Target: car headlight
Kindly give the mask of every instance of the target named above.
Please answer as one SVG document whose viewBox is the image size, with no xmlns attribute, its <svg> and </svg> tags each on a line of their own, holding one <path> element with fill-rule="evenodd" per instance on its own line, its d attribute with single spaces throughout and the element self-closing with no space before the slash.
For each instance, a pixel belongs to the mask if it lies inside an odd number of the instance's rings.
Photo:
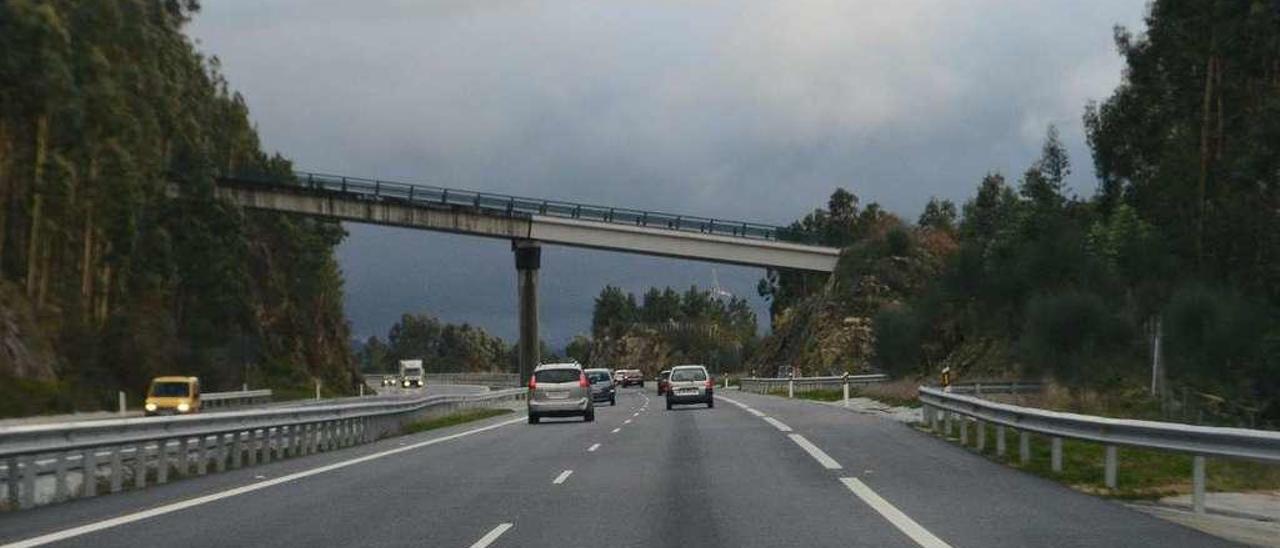
<svg viewBox="0 0 1280 548">
<path fill-rule="evenodd" d="M 408 381 L 404 381 L 403 383 L 403 387 L 407 387 L 409 386 L 409 382 Z"/>
<path fill-rule="evenodd" d="M 156 411 L 158 407 L 155 403 L 151 403 L 149 402 L 145 404 L 145 407 L 146 411 Z"/>
<path fill-rule="evenodd" d="M 179 412 L 184 413 L 189 411 L 190 410 L 190 406 L 187 402 L 183 402 L 178 404 L 177 409 Z"/>
</svg>

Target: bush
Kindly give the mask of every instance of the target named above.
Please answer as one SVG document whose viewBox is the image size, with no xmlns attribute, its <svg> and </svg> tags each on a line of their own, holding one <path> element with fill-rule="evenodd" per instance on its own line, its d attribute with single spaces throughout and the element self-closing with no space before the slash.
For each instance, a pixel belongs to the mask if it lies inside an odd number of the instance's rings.
<svg viewBox="0 0 1280 548">
<path fill-rule="evenodd" d="M 1117 372 L 1106 366 L 1125 361 L 1125 349 L 1133 338 L 1133 329 L 1124 321 L 1111 312 L 1098 295 L 1078 290 L 1068 290 L 1060 293 L 1036 295 L 1028 301 L 1022 336 L 1018 342 L 1019 354 L 1032 371 L 1048 371 L 1064 383 L 1076 385 L 1114 378 Z"/>
<path fill-rule="evenodd" d="M 1231 290 L 1195 284 L 1178 288 L 1171 297 L 1164 315 L 1164 352 L 1171 376 L 1201 385 L 1224 387 L 1222 379 L 1232 378 L 1236 379 L 1249 378 L 1252 372 L 1263 369 L 1263 345 L 1268 326 L 1267 318 L 1261 306 L 1253 303 Z"/>
<path fill-rule="evenodd" d="M 881 369 L 896 377 L 916 372 L 921 364 L 921 348 L 926 326 L 917 313 L 909 307 L 884 308 L 873 317 L 874 343 L 875 360 Z"/>
</svg>

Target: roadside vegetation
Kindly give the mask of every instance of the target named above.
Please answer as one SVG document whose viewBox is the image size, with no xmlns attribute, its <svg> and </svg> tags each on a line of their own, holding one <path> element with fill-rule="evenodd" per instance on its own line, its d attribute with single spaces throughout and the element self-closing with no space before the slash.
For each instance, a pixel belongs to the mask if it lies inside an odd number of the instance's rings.
<svg viewBox="0 0 1280 548">
<path fill-rule="evenodd" d="M 1030 443 L 1031 459 L 1025 466 L 1020 462 L 1017 433 L 1006 428 L 1006 454 L 1002 457 L 996 454 L 996 428 L 987 424 L 986 443 L 981 454 L 991 459 L 1022 470 L 1063 483 L 1082 491 L 1115 498 L 1146 500 L 1191 493 L 1192 456 L 1183 454 L 1119 447 L 1118 452 L 1117 487 L 1111 490 L 1105 486 L 1104 475 L 1105 450 L 1102 444 L 1063 439 L 1063 470 L 1057 474 L 1051 469 L 1049 437 L 1032 434 Z M 1233 459 L 1207 458 L 1206 463 L 1206 489 L 1210 491 L 1231 492 L 1280 489 L 1280 466 Z M 971 426 L 968 449 L 976 452 L 976 430 Z M 958 443 L 958 428 L 948 439 Z"/>
<path fill-rule="evenodd" d="M 156 2 L 147 0 L 46 2 L 17 0 L 0 3 L 0 142 L 0 347 L 0 375 L 7 388 L 0 414 L 87 410 L 114 406 L 117 389 L 137 401 L 150 378 L 159 374 L 200 375 L 206 391 L 226 390 L 247 383 L 256 387 L 309 386 L 314 377 L 347 394 L 353 391 L 359 378 L 349 359 L 340 274 L 332 252 L 345 233 L 336 222 L 242 211 L 216 200 L 212 183 L 221 172 L 251 171 L 289 177 L 290 161 L 263 151 L 243 97 L 232 90 L 220 71 L 220 62 L 197 51 L 183 29 L 199 9 L 196 2 Z M 47 396 L 51 392 L 69 394 L 67 400 Z"/>
<path fill-rule="evenodd" d="M 935 382 L 942 367 L 950 367 L 957 382 L 982 379 L 1049 379 L 1068 393 L 1054 401 L 1072 410 L 1247 427 L 1280 427 L 1280 96 L 1274 92 L 1280 73 L 1280 8 L 1263 2 L 1185 3 L 1158 0 L 1149 4 L 1145 32 L 1116 28 L 1115 43 L 1126 64 L 1123 81 L 1110 97 L 1084 107 L 1082 118 L 1098 183 L 1091 195 L 1078 196 L 1065 183 L 1079 161 L 1069 158 L 1055 127 L 1048 127 L 1040 154 L 1020 174 L 989 173 L 977 180 L 975 193 L 961 204 L 934 198 L 914 222 L 899 218 L 841 188 L 827 204 L 793 225 L 792 236 L 845 248 L 834 276 L 769 271 L 759 290 L 771 302 L 774 332 L 762 342 L 749 367 L 769 376 L 781 365 L 801 365 L 806 375 L 882 370 L 897 377 Z M 1162 350 L 1155 394 L 1151 393 L 1153 354 L 1158 336 Z"/>
<path fill-rule="evenodd" d="M 512 409 L 496 408 L 485 408 L 463 411 L 412 423 L 405 428 L 405 434 L 411 434 L 463 424 L 512 413 Z"/>
</svg>

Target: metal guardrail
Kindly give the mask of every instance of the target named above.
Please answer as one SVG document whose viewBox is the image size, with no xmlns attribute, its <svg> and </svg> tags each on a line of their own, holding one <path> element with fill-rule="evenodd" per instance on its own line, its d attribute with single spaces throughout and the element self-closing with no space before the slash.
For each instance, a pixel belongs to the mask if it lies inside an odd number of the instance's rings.
<svg viewBox="0 0 1280 548">
<path fill-rule="evenodd" d="M 951 386 L 951 393 L 962 394 L 970 394 L 978 396 L 986 394 L 1014 394 L 1037 393 L 1042 392 L 1044 387 L 1043 383 L 1037 382 L 1015 381 L 973 381 L 975 382 L 956 383 Z"/>
<path fill-rule="evenodd" d="M 452 384 L 461 384 L 480 385 L 498 387 L 512 387 L 520 385 L 518 373 L 430 373 L 426 375 L 427 383 Z"/>
<path fill-rule="evenodd" d="M 133 418 L 0 428 L 0 460 L 6 501 L 10 507 L 23 508 L 80 497 L 94 497 L 101 491 L 117 492 L 123 490 L 127 479 L 134 488 L 143 488 L 150 482 L 165 484 L 171 472 L 181 475 L 198 475 L 225 470 L 374 441 L 400 432 L 408 424 L 428 416 L 496 402 L 524 399 L 526 390 L 512 389 L 473 395 L 435 395 L 412 400 L 388 400 L 165 417 Z"/>
<path fill-rule="evenodd" d="M 537 215 L 737 237 L 802 243 L 815 241 L 815 236 L 810 233 L 780 226 L 679 214 L 508 195 L 355 177 L 297 171 L 291 181 L 263 175 L 239 173 L 220 177 L 220 181 L 235 184 L 249 184 L 343 194 L 364 200 L 379 201 L 385 200 L 418 204 L 474 208 L 499 215 L 527 217 Z"/>
<path fill-rule="evenodd" d="M 787 389 L 789 394 L 797 392 L 807 392 L 819 390 L 833 390 L 842 389 L 845 383 L 845 376 L 826 376 L 822 377 L 766 378 L 744 378 L 740 379 L 741 390 L 749 392 L 762 393 L 767 393 L 774 390 Z M 884 374 L 866 374 L 864 375 L 848 375 L 848 383 L 852 386 L 858 386 L 879 383 L 889 380 L 888 376 Z"/>
<path fill-rule="evenodd" d="M 222 408 L 269 403 L 272 399 L 273 394 L 271 389 L 252 390 L 225 392 L 207 392 L 200 395 L 201 405 L 207 408 Z"/>
<path fill-rule="evenodd" d="M 1107 487 L 1115 489 L 1118 461 L 1117 446 L 1186 453 L 1193 456 L 1193 506 L 1196 512 L 1204 513 L 1205 457 L 1210 456 L 1280 463 L 1280 432 L 1235 428 L 1207 427 L 1164 422 L 1108 418 L 1044 410 L 992 402 L 975 397 L 928 387 L 919 387 L 925 425 L 934 431 L 952 435 L 955 423 L 959 424 L 961 445 L 968 445 L 968 422 L 977 421 L 976 445 L 981 452 L 986 444 L 986 422 L 996 425 L 996 453 L 1001 456 L 1005 454 L 1004 430 L 1007 426 L 1018 431 L 1020 459 L 1025 465 L 1030 459 L 1030 432 L 1049 436 L 1051 443 L 1051 468 L 1056 472 L 1062 472 L 1062 439 L 1075 439 L 1105 444 L 1104 480 Z"/>
</svg>

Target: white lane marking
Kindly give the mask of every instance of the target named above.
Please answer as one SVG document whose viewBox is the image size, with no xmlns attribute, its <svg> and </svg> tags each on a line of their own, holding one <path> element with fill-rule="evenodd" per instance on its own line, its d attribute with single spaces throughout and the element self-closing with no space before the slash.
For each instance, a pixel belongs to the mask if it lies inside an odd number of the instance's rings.
<svg viewBox="0 0 1280 548">
<path fill-rule="evenodd" d="M 623 424 L 629 424 L 633 421 L 630 419 L 626 419 Z"/>
<path fill-rule="evenodd" d="M 485 548 L 494 542 L 499 537 L 512 527 L 513 527 L 513 523 L 501 523 L 473 544 L 472 544 L 470 548 Z"/>
<path fill-rule="evenodd" d="M 757 417 L 763 418 L 767 416 L 765 414 L 753 408 L 745 407 L 744 409 L 748 412 Z"/>
<path fill-rule="evenodd" d="M 619 432 L 621 428 L 619 427 L 612 430 L 611 433 L 617 433 Z M 2 547 L 0 547 L 0 548 L 4 548 Z"/>
<path fill-rule="evenodd" d="M 774 426 L 774 427 L 783 432 L 791 432 L 792 428 L 778 420 L 774 418 L 766 416 L 762 416 L 763 420 Z"/>
<path fill-rule="evenodd" d="M 572 470 L 565 470 L 557 476 L 553 481 L 553 484 L 560 484 L 564 483 L 567 479 L 573 472 Z"/>
<path fill-rule="evenodd" d="M 637 417 L 639 414 L 639 412 L 635 412 L 637 413 L 633 413 L 633 417 Z"/>
<path fill-rule="evenodd" d="M 808 453 L 823 466 L 828 469 L 842 469 L 841 465 L 827 454 L 800 434 L 789 434 L 788 437 Z"/>
<path fill-rule="evenodd" d="M 736 400 L 726 397 L 717 395 L 715 398 L 728 402 L 732 404 L 740 407 L 746 409 L 748 406 Z"/>
<path fill-rule="evenodd" d="M 922 547 L 927 548 L 950 548 L 949 545 L 931 533 L 893 505 L 881 497 L 859 479 L 851 477 L 839 478 L 853 493 L 879 513 L 898 529 L 904 533 Z"/>
<path fill-rule="evenodd" d="M 588 448 L 588 452 L 593 452 L 597 450 L 601 445 L 600 443 L 595 443 Z"/>
<path fill-rule="evenodd" d="M 273 479 L 250 484 L 220 492 L 193 498 L 134 513 L 22 540 L 1 546 L 0 548 L 28 548 L 68 539 L 98 531 L 108 529 L 251 492 L 396 454 L 525 421 L 523 417 L 487 426 L 384 451 L 299 472 Z"/>
</svg>

